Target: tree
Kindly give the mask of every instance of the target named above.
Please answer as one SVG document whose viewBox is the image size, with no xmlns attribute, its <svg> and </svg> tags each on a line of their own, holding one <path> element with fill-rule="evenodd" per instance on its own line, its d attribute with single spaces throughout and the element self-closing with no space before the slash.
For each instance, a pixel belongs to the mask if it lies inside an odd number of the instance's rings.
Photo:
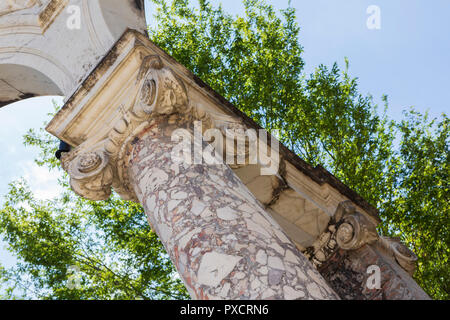
<svg viewBox="0 0 450 320">
<path fill-rule="evenodd" d="M 57 198 L 46 201 L 36 200 L 24 180 L 10 183 L 10 189 L 0 214 L 0 229 L 9 245 L 9 249 L 19 257 L 18 265 L 9 270 L 0 269 L 0 279 L 3 279 L 7 298 L 72 299 L 184 299 L 189 296 L 156 235 L 150 228 L 140 205 L 120 200 L 116 194 L 107 201 L 99 202 L 88 201 L 75 196 L 67 184 L 68 178 L 67 174 L 63 174 L 60 183 L 64 190 Z M 56 171 L 57 164 L 52 157 L 56 149 L 55 139 L 47 134 L 31 132 L 25 138 L 25 144 L 40 146 L 45 157 L 38 162 Z"/>
<path fill-rule="evenodd" d="M 405 120 L 397 123 L 387 117 L 388 99 L 384 97 L 384 111 L 380 113 L 372 98 L 358 93 L 357 81 L 348 75 L 348 61 L 343 71 L 335 64 L 329 68 L 321 64 L 311 76 L 304 73 L 303 50 L 299 43 L 299 32 L 294 9 L 288 8 L 277 14 L 273 7 L 257 0 L 244 0 L 245 13 L 244 17 L 234 17 L 204 0 L 199 0 L 196 9 L 185 0 L 153 0 L 157 8 L 154 18 L 158 25 L 149 29 L 150 38 L 214 89 L 269 131 L 277 129 L 281 132 L 280 140 L 311 164 L 323 166 L 379 209 L 382 220 L 379 230 L 381 234 L 399 236 L 420 256 L 416 280 L 432 297 L 444 299 L 450 297 L 448 285 L 450 278 L 448 266 L 449 247 L 448 168 L 448 118 L 444 114 L 441 120 L 431 120 L 413 111 L 405 114 Z M 37 295 L 52 298 L 112 298 L 119 290 L 124 298 L 171 298 L 186 297 L 186 292 L 174 275 L 173 268 L 156 237 L 147 226 L 142 209 L 138 205 L 121 201 L 115 195 L 110 201 L 94 203 L 76 197 L 67 189 L 59 198 L 47 203 L 35 201 L 23 182 L 14 182 L 0 215 L 0 232 L 10 244 L 10 249 L 20 257 L 21 263 L 12 270 L 2 270 L 4 279 L 28 279 Z M 51 147 L 57 143 L 49 136 L 31 132 L 26 137 L 26 144 L 39 147 L 42 151 L 38 164 L 47 166 L 53 170 L 60 170 Z M 83 276 L 82 289 L 67 289 L 67 268 L 71 265 L 78 266 Z"/>
<path fill-rule="evenodd" d="M 400 145 L 397 154 L 396 166 L 391 169 L 390 175 L 393 182 L 392 193 L 384 198 L 384 202 L 380 205 L 384 222 L 381 227 L 384 233 L 400 237 L 410 246 L 419 258 L 415 279 L 431 296 L 437 299 L 450 299 L 450 268 L 449 264 L 450 248 L 450 216 L 449 203 L 450 163 L 449 142 L 450 134 L 449 119 L 444 113 L 441 120 L 431 119 L 411 109 L 404 112 L 405 119 L 396 125 L 400 141 Z"/>
</svg>

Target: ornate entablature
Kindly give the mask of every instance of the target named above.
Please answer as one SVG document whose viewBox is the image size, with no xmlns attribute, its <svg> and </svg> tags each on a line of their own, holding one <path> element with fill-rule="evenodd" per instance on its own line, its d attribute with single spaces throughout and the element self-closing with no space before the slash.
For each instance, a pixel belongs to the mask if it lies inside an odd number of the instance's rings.
<svg viewBox="0 0 450 320">
<path fill-rule="evenodd" d="M 159 131 L 169 124 L 174 128 L 192 129 L 194 123 L 198 120 L 202 122 L 202 132 L 211 129 L 216 130 L 227 139 L 225 131 L 241 132 L 246 129 L 262 129 L 247 117 L 227 102 L 188 70 L 138 32 L 129 29 L 85 79 L 46 128 L 52 134 L 72 146 L 72 151 L 63 154 L 61 160 L 64 168 L 70 175 L 72 189 L 78 194 L 91 200 L 103 200 L 109 197 L 113 189 L 124 199 L 137 201 L 137 197 L 128 171 L 129 157 L 135 157 L 128 152 L 139 140 L 142 134 L 153 130 Z M 395 266 L 389 268 L 390 274 L 395 274 L 395 267 L 412 274 L 416 257 L 406 247 L 396 240 L 380 237 L 375 230 L 379 220 L 376 210 L 322 168 L 312 168 L 281 145 L 278 163 L 279 171 L 272 175 L 266 176 L 260 174 L 261 163 L 230 166 L 256 199 L 319 270 L 328 267 L 333 275 L 333 264 L 329 262 L 342 252 L 354 253 L 360 251 L 383 264 L 394 262 Z M 415 283 L 407 284 L 413 279 L 407 273 L 401 277 L 402 288 L 406 288 L 403 297 L 407 297 L 412 292 L 424 297 Z M 397 277 L 391 277 L 384 282 L 392 284 L 388 288 L 394 288 Z M 355 258 L 362 267 L 367 262 L 357 254 Z M 389 289 L 382 292 L 400 295 Z M 271 149 L 269 142 L 265 141 L 267 150 Z M 237 139 L 246 140 L 237 133 Z M 349 298 L 355 297 L 351 290 Z M 230 150 L 222 150 L 225 154 Z M 157 127 L 162 123 L 166 126 Z"/>
<path fill-rule="evenodd" d="M 130 185 L 123 167 L 123 147 L 134 135 L 152 122 L 155 117 L 172 115 L 186 118 L 190 121 L 201 120 L 203 132 L 210 128 L 216 129 L 223 134 L 224 140 L 229 139 L 224 131 L 241 132 L 247 129 L 262 129 L 217 94 L 199 79 L 141 34 L 130 30 L 121 38 L 97 67 L 90 74 L 48 126 L 47 130 L 76 149 L 63 157 L 64 167 L 71 173 L 73 189 L 79 194 L 92 199 L 103 199 L 108 197 L 112 187 L 125 199 L 136 199 Z M 324 182 L 325 173 L 315 174 L 314 168 L 308 168 L 300 159 L 288 160 L 293 155 L 281 146 L 277 165 L 279 169 L 275 175 L 261 175 L 261 164 L 235 164 L 230 165 L 254 195 L 273 215 L 300 248 L 307 248 L 323 232 L 339 203 L 348 199 L 340 190 Z M 357 208 L 370 221 L 376 225 L 378 219 L 374 213 L 367 214 L 361 207 L 365 204 L 358 201 Z M 273 137 L 263 142 L 270 155 L 272 146 L 269 142 Z M 222 144 L 224 155 L 228 152 Z M 242 156 L 247 159 L 248 152 Z"/>
</svg>

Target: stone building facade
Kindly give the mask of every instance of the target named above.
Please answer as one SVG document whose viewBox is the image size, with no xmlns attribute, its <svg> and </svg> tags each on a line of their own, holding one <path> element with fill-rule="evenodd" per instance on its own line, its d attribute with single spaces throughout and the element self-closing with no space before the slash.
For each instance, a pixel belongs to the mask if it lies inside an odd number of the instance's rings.
<svg viewBox="0 0 450 320">
<path fill-rule="evenodd" d="M 61 164 L 70 176 L 72 189 L 80 196 L 93 200 L 106 200 L 114 189 L 123 199 L 141 202 L 150 224 L 159 236 L 192 297 L 196 299 L 429 299 L 412 278 L 416 256 L 398 240 L 378 236 L 375 228 L 380 221 L 377 210 L 323 168 L 310 166 L 148 39 L 146 34 L 143 2 L 132 0 L 10 0 L 0 6 L 0 106 L 38 95 L 64 95 L 66 103 L 46 128 L 49 132 L 72 147 L 71 151 L 62 154 Z M 188 160 L 180 154 L 183 139 L 192 142 Z M 77 29 L 77 18 L 83 27 Z"/>
</svg>

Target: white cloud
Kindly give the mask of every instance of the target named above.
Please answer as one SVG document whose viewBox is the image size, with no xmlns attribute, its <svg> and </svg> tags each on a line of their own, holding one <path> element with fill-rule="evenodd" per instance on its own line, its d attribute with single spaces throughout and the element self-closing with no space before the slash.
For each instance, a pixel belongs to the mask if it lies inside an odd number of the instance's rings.
<svg viewBox="0 0 450 320">
<path fill-rule="evenodd" d="M 47 200 L 55 197 L 63 191 L 62 187 L 58 185 L 58 179 L 60 175 L 56 170 L 50 171 L 47 168 L 38 166 L 37 164 L 32 161 L 26 161 L 20 165 L 23 177 L 28 183 L 36 198 L 42 200 Z"/>
</svg>

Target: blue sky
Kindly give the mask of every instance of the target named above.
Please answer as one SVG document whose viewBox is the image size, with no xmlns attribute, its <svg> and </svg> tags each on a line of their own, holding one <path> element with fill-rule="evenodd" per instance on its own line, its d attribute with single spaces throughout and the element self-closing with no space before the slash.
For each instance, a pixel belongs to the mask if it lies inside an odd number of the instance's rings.
<svg viewBox="0 0 450 320">
<path fill-rule="evenodd" d="M 321 63 L 330 66 L 336 61 L 344 67 L 344 57 L 348 57 L 350 64 L 350 74 L 358 79 L 360 92 L 364 94 L 372 94 L 376 102 L 381 103 L 381 95 L 388 94 L 390 103 L 388 114 L 397 120 L 401 119 L 401 112 L 411 105 L 421 112 L 427 111 L 435 118 L 445 111 L 448 115 L 450 95 L 450 0 L 421 1 L 405 0 L 292 0 L 291 5 L 297 9 L 298 22 L 301 28 L 300 42 L 304 48 L 304 57 L 307 73 L 311 73 Z M 0 109 L 0 198 L 6 193 L 9 182 L 20 177 L 26 177 L 39 199 L 45 199 L 58 193 L 55 176 L 44 169 L 38 167 L 32 162 L 38 151 L 22 146 L 22 137 L 28 129 L 41 127 L 44 120 L 48 120 L 46 114 L 53 110 L 51 97 L 43 97 L 26 100 Z M 366 11 L 369 5 L 379 5 L 381 16 L 381 30 L 369 30 L 365 24 L 369 16 Z M 241 0 L 223 0 L 223 8 L 234 14 L 243 14 Z M 14 259 L 4 250 L 0 249 L 0 263 L 7 265 L 14 263 Z M 267 0 L 277 8 L 285 8 L 288 4 L 288 0 Z M 5 245 L 0 242 L 0 247 Z"/>
</svg>

